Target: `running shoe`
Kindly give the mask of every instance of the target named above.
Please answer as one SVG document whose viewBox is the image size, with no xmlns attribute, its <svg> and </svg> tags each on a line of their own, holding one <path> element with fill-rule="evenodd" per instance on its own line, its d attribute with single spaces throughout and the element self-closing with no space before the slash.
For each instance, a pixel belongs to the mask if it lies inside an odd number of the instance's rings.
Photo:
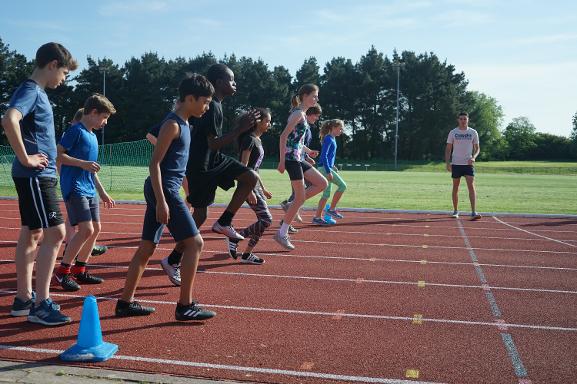
<svg viewBox="0 0 577 384">
<path fill-rule="evenodd" d="M 260 265 L 264 264 L 265 260 L 252 253 L 244 253 L 241 258 L 241 262 L 243 263 L 250 264 Z"/>
<path fill-rule="evenodd" d="M 103 254 L 107 252 L 108 249 L 107 246 L 101 245 L 94 245 L 94 246 L 91 252 L 91 256 L 98 256 Z"/>
<path fill-rule="evenodd" d="M 481 215 L 475 212 L 474 211 L 471 215 L 471 220 L 479 220 L 483 217 Z"/>
<path fill-rule="evenodd" d="M 66 291 L 72 292 L 77 291 L 81 288 L 79 284 L 74 280 L 73 276 L 69 273 L 65 274 L 61 274 L 55 271 L 54 275 L 54 279 L 56 284 L 59 285 Z"/>
<path fill-rule="evenodd" d="M 326 209 L 326 213 L 332 217 L 336 219 L 341 219 L 345 217 L 336 210 L 337 209 L 333 210 L 328 209 L 327 211 Z"/>
<path fill-rule="evenodd" d="M 237 232 L 232 226 L 233 225 L 226 226 L 222 226 L 218 221 L 214 223 L 212 227 L 212 231 L 216 233 L 222 234 L 230 238 L 238 240 L 244 240 L 244 237 Z"/>
<path fill-rule="evenodd" d="M 15 296 L 11 310 L 10 315 L 16 317 L 24 316 L 28 316 L 30 311 L 34 304 L 35 294 L 31 298 L 25 301 Z"/>
<path fill-rule="evenodd" d="M 238 243 L 239 241 L 228 238 L 226 238 L 226 241 L 229 255 L 234 259 L 236 260 L 238 256 L 237 253 Z"/>
<path fill-rule="evenodd" d="M 66 324 L 71 322 L 71 318 L 62 314 L 60 311 L 60 307 L 56 304 L 49 298 L 44 300 L 39 303 L 33 305 L 30 309 L 27 320 L 30 322 L 44 325 L 49 326 L 54 326 Z"/>
<path fill-rule="evenodd" d="M 312 224 L 323 226 L 328 226 L 333 225 L 325 220 L 325 219 L 317 217 L 314 217 L 312 220 Z"/>
<path fill-rule="evenodd" d="M 176 320 L 183 321 L 200 321 L 209 319 L 217 315 L 215 312 L 202 309 L 197 303 L 193 302 L 189 305 L 185 305 L 177 304 L 175 312 L 175 316 Z"/>
<path fill-rule="evenodd" d="M 80 283 L 87 284 L 98 284 L 102 283 L 105 279 L 95 276 L 91 275 L 86 271 L 82 272 L 74 275 L 75 280 Z"/>
<path fill-rule="evenodd" d="M 295 247 L 291 242 L 289 237 L 288 235 L 284 236 L 282 236 L 277 232 L 276 232 L 273 238 L 278 243 L 284 248 L 289 250 L 293 250 Z"/>
<path fill-rule="evenodd" d="M 149 315 L 155 312 L 155 307 L 148 307 L 142 306 L 138 301 L 127 302 L 122 300 L 118 300 L 115 309 L 115 315 L 118 317 L 144 316 Z"/>
<path fill-rule="evenodd" d="M 181 284 L 180 265 L 173 265 L 169 263 L 168 258 L 168 257 L 161 259 L 161 265 L 163 269 L 167 275 L 170 281 L 176 286 L 180 286 Z"/>
<path fill-rule="evenodd" d="M 450 216 L 453 218 L 459 218 L 459 213 L 458 211 L 454 211 L 452 215 Z"/>
</svg>

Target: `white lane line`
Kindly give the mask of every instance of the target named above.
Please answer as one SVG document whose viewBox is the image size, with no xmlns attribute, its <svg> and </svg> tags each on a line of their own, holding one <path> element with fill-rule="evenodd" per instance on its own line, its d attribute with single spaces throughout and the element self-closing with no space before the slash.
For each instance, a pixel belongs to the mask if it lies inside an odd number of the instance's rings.
<svg viewBox="0 0 577 384">
<path fill-rule="evenodd" d="M 201 266 L 196 272 L 200 274 L 227 276 L 266 278 L 293 280 L 316 281 L 325 281 L 354 284 L 358 284 L 358 278 L 346 278 L 293 275 L 267 274 L 259 273 L 223 271 L 214 271 L 204 270 Z M 428 281 L 427 286 L 432 287 L 466 289 L 484 289 L 489 288 L 496 290 L 543 293 L 576 295 L 577 291 L 552 289 L 538 288 L 508 287 L 480 285 L 437 283 Z M 369 279 L 363 278 L 361 283 L 366 284 L 391 285 L 419 286 L 419 281 L 401 281 L 387 280 Z M 128 266 L 122 266 L 102 264 L 91 264 L 91 268 L 120 269 L 128 269 Z M 162 271 L 162 268 L 152 267 L 147 267 L 146 271 Z M 1 264 L 8 260 L 0 260 Z M 13 261 L 8 262 L 13 263 Z"/>
<path fill-rule="evenodd" d="M 526 230 L 515 226 L 503 221 L 497 217 L 493 217 L 495 220 L 502 224 L 510 227 L 528 234 L 546 239 L 547 240 L 555 242 L 572 247 L 577 248 L 577 245 L 568 243 L 560 240 L 555 239 L 535 233 Z"/>
<path fill-rule="evenodd" d="M 286 370 L 282 369 L 267 368 L 244 366 L 219 364 L 177 360 L 125 355 L 115 355 L 110 359 L 142 362 L 173 366 L 184 366 L 188 367 L 230 371 L 249 372 L 253 373 L 306 378 L 313 378 L 330 380 L 369 383 L 390 384 L 442 384 L 440 383 L 408 380 L 346 375 L 319 372 Z M 45 354 L 60 355 L 64 350 L 25 347 L 0 344 L 0 350 L 18 351 Z M 215 377 L 211 379 L 219 379 Z"/>
<path fill-rule="evenodd" d="M 380 232 L 358 232 L 343 230 L 323 230 L 321 231 L 314 229 L 315 232 L 343 234 L 349 234 L 372 235 L 381 237 L 386 236 L 403 236 L 408 237 L 431 238 L 449 238 L 453 239 L 455 235 L 446 235 L 422 233 L 404 233 L 386 232 L 388 233 Z M 548 241 L 548 239 L 544 239 L 538 238 L 539 239 L 522 238 L 487 236 L 469 236 L 469 238 L 476 238 L 498 240 L 505 240 L 509 241 L 513 240 L 526 241 Z M 106 234 L 129 235 L 140 236 L 142 232 L 129 232 L 107 231 L 100 231 L 100 234 Z M 20 227 L 8 227 L 0 226 L 0 230 L 20 230 Z M 137 224 L 135 223 L 122 223 L 118 222 L 114 224 Z M 101 224 L 110 224 L 110 222 L 101 222 Z M 573 241 L 577 242 L 577 240 L 565 240 L 568 241 Z"/>
<path fill-rule="evenodd" d="M 408 322 L 412 323 L 414 316 L 398 316 L 371 314 L 354 313 L 338 311 L 334 312 L 307 310 L 297 310 L 282 308 L 273 308 L 242 306 L 225 305 L 217 304 L 199 303 L 202 307 L 240 311 L 257 312 L 278 313 L 294 315 L 314 316 L 327 317 L 332 318 L 336 316 L 352 319 L 365 319 Z M 423 317 L 421 321 L 426 322 L 442 324 L 453 324 L 471 326 L 496 327 L 498 328 L 505 326 L 512 328 L 566 332 L 577 332 L 577 327 L 566 327 L 531 324 L 500 323 L 496 322 L 484 321 L 461 320 L 437 318 L 427 318 Z M 175 301 L 149 300 L 139 297 L 136 299 L 141 303 L 174 307 Z M 86 296 L 70 294 L 51 292 L 51 296 L 57 297 L 78 299 L 80 303 Z M 96 296 L 97 300 L 115 301 L 119 297 L 100 296 Z M 0 290 L 0 296 L 12 295 L 17 292 L 13 290 Z"/>
</svg>

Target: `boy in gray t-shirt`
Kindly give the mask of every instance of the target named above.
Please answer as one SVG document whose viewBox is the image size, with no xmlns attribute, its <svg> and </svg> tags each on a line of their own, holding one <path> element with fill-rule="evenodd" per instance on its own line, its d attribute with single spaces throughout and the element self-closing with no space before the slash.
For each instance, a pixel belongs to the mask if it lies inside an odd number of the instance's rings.
<svg viewBox="0 0 577 384">
<path fill-rule="evenodd" d="M 478 220 L 482 216 L 476 212 L 476 191 L 474 181 L 474 163 L 480 151 L 478 132 L 468 126 L 469 118 L 467 112 L 461 112 L 458 117 L 458 122 L 459 126 L 450 131 L 447 139 L 447 143 L 445 151 L 445 159 L 447 171 L 451 172 L 453 181 L 452 198 L 454 211 L 452 217 L 459 218 L 458 205 L 458 194 L 461 177 L 464 176 L 466 179 L 471 207 L 471 216 L 472 220 Z"/>
</svg>

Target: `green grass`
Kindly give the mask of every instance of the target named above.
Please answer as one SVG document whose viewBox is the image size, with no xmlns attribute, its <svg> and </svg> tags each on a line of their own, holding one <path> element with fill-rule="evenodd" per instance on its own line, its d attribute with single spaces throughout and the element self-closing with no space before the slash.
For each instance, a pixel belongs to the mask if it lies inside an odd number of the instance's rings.
<svg viewBox="0 0 577 384">
<path fill-rule="evenodd" d="M 477 171 L 478 211 L 485 212 L 541 213 L 577 214 L 577 172 L 572 172 L 573 167 L 577 169 L 577 163 L 518 162 L 482 163 L 485 168 L 478 166 Z M 342 171 L 342 176 L 349 186 L 339 206 L 344 207 L 425 210 L 451 210 L 451 179 L 449 173 L 436 163 L 434 171 L 428 170 L 426 165 L 399 172 L 387 171 Z M 142 184 L 148 173 L 147 167 L 110 167 L 104 166 L 99 175 L 112 197 L 118 200 L 142 200 Z M 272 169 L 263 169 L 261 173 L 264 183 L 273 194 L 270 204 L 277 204 L 291 193 L 287 174 L 282 175 Z M 0 188 L 0 196 L 16 196 L 11 178 L 1 173 Z M 463 179 L 460 193 L 461 209 L 465 211 L 469 210 L 469 205 L 466 185 Z M 216 203 L 228 203 L 233 190 L 227 191 L 218 190 Z M 541 174 L 534 169 L 548 169 L 552 164 L 559 169 L 565 169 L 567 173 L 557 174 Z M 526 170 L 531 173 L 504 173 L 500 171 L 513 167 Z M 311 207 L 316 206 L 319 199 L 315 197 L 304 205 Z"/>
</svg>

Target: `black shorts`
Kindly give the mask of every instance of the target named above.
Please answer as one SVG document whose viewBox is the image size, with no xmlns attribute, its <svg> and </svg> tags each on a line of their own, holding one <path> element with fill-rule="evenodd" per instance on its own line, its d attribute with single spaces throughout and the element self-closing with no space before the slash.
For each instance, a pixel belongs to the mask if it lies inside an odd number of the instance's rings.
<svg viewBox="0 0 577 384">
<path fill-rule="evenodd" d="M 308 162 L 304 161 L 289 160 L 285 160 L 285 169 L 287 172 L 291 181 L 296 180 L 303 180 L 305 172 L 311 169 L 312 167 Z"/>
<path fill-rule="evenodd" d="M 215 199 L 216 191 L 217 187 L 227 190 L 235 186 L 235 181 L 241 175 L 251 170 L 235 159 L 221 154 L 215 162 L 214 168 L 204 171 L 194 171 L 187 173 L 189 192 L 187 200 L 194 208 L 203 208 L 207 207 L 213 203 Z"/>
<path fill-rule="evenodd" d="M 473 165 L 453 165 L 451 166 L 452 172 L 452 178 L 457 179 L 461 178 L 463 176 L 470 176 L 474 177 L 475 175 L 474 169 Z"/>
<path fill-rule="evenodd" d="M 26 226 L 31 230 L 53 227 L 64 223 L 63 218 L 60 210 L 57 192 L 58 179 L 54 178 L 40 177 L 23 178 L 15 177 L 13 178 L 18 196 L 20 214 L 22 226 Z"/>
</svg>

